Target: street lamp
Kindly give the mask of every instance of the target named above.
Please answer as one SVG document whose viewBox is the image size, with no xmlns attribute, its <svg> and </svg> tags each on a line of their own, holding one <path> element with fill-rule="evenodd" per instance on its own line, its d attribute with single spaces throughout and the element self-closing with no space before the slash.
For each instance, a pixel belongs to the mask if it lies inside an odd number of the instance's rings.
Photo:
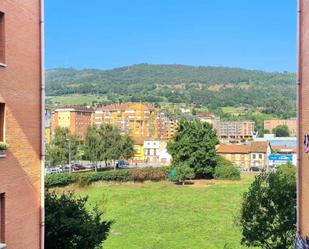
<svg viewBox="0 0 309 249">
<path fill-rule="evenodd" d="M 71 162 L 71 140 L 70 139 L 66 139 L 67 142 L 68 140 L 69 150 L 69 159 L 68 157 L 69 161 L 69 173 L 72 173 Z"/>
</svg>

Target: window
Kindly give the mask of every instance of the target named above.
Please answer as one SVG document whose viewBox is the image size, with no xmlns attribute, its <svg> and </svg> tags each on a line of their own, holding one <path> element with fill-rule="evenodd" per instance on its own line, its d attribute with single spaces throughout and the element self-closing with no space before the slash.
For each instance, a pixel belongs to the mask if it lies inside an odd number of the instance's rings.
<svg viewBox="0 0 309 249">
<path fill-rule="evenodd" d="M 3 193 L 1 194 L 0 195 L 0 245 L 5 242 L 5 194 Z"/>
<path fill-rule="evenodd" d="M 259 154 L 259 159 L 263 159 L 263 154 Z"/>
<path fill-rule="evenodd" d="M 256 154 L 253 154 L 253 159 L 256 159 Z"/>
<path fill-rule="evenodd" d="M 0 142 L 4 142 L 5 140 L 5 105 L 4 103 L 0 103 Z"/>
<path fill-rule="evenodd" d="M 5 16 L 3 12 L 0 12 L 0 65 L 2 65 L 2 67 L 5 63 L 5 33 L 4 16 Z"/>
</svg>

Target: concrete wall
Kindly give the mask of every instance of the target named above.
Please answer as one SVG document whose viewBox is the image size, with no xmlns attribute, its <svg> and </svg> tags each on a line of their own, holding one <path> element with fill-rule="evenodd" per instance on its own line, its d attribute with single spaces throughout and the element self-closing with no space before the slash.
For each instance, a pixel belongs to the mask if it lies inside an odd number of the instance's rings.
<svg viewBox="0 0 309 249">
<path fill-rule="evenodd" d="M 5 243 L 7 243 L 7 249 L 36 249 L 40 248 L 40 198 L 41 194 L 40 190 L 41 180 L 40 160 L 41 146 L 40 77 L 41 71 L 40 24 L 40 1 L 36 0 L 0 0 L 0 11 L 5 13 L 5 62 L 8 67 L 0 67 L 0 101 L 5 103 L 6 107 L 5 122 L 6 127 L 5 134 L 5 140 L 10 146 L 7 152 L 7 156 L 0 159 L 0 193 L 5 193 Z"/>
</svg>

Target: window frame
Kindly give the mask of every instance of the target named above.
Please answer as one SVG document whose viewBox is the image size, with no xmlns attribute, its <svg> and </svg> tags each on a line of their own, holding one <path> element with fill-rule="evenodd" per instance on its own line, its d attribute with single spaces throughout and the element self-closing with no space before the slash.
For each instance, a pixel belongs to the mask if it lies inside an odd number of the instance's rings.
<svg viewBox="0 0 309 249">
<path fill-rule="evenodd" d="M 5 12 L 4 12 L 0 10 L 0 68 L 5 68 L 7 67 L 6 60 L 6 47 L 5 24 Z"/>
</svg>

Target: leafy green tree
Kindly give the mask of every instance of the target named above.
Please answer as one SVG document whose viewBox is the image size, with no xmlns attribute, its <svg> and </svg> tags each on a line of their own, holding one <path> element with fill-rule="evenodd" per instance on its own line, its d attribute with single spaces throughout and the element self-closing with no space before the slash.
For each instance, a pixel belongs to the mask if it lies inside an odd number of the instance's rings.
<svg viewBox="0 0 309 249">
<path fill-rule="evenodd" d="M 289 129 L 288 126 L 284 125 L 280 125 L 276 127 L 275 127 L 272 132 L 274 133 L 276 137 L 289 137 L 290 135 Z"/>
<path fill-rule="evenodd" d="M 47 191 L 45 197 L 45 209 L 46 213 L 45 218 L 45 249 L 88 249 L 102 248 L 103 241 L 107 238 L 110 228 L 112 222 L 103 220 L 103 213 L 96 207 L 91 209 L 86 207 L 87 197 L 78 197 L 71 193 L 59 195 Z"/>
<path fill-rule="evenodd" d="M 97 163 L 100 161 L 102 153 L 104 153 L 104 151 L 102 151 L 102 139 L 97 132 L 98 130 L 96 126 L 91 126 L 87 128 L 84 144 L 84 150 L 85 156 L 88 160 L 94 164 L 95 168 L 96 172 L 97 170 Z"/>
<path fill-rule="evenodd" d="M 257 175 L 248 192 L 244 194 L 239 223 L 242 230 L 242 244 L 246 246 L 255 246 L 267 249 L 288 249 L 293 248 L 295 234 L 296 232 L 296 170 L 294 165 L 286 165 L 280 167 L 276 172 L 267 174 L 268 173 L 264 173 Z"/>
<path fill-rule="evenodd" d="M 195 176 L 194 169 L 189 167 L 190 166 L 185 163 L 181 163 L 176 167 L 175 168 L 175 174 L 173 179 L 181 183 L 184 185 L 186 180 L 190 180 L 194 178 Z"/>
<path fill-rule="evenodd" d="M 92 162 L 96 165 L 98 161 L 105 161 L 106 164 L 109 161 L 122 160 L 131 158 L 134 154 L 134 150 L 133 141 L 128 135 L 122 135 L 118 128 L 107 124 L 105 124 L 99 127 L 93 126 L 88 128 L 86 135 L 84 146 L 85 154 L 86 158 Z"/>
<path fill-rule="evenodd" d="M 55 130 L 55 134 L 53 138 L 49 144 L 47 144 L 46 149 L 46 158 L 48 162 L 49 162 L 51 166 L 59 165 L 67 163 L 69 163 L 69 159 L 73 160 L 77 160 L 79 157 L 79 142 L 77 136 L 70 134 L 70 132 L 68 128 L 57 127 Z"/>
<path fill-rule="evenodd" d="M 217 164 L 216 157 L 216 151 L 215 147 L 218 143 L 216 132 L 213 128 L 212 125 L 206 122 L 181 120 L 180 122 L 178 130 L 173 138 L 173 140 L 168 143 L 167 148 L 173 159 L 172 165 L 176 168 L 184 163 L 189 167 L 193 169 L 196 176 L 199 177 L 213 177 L 214 170 Z"/>
</svg>

